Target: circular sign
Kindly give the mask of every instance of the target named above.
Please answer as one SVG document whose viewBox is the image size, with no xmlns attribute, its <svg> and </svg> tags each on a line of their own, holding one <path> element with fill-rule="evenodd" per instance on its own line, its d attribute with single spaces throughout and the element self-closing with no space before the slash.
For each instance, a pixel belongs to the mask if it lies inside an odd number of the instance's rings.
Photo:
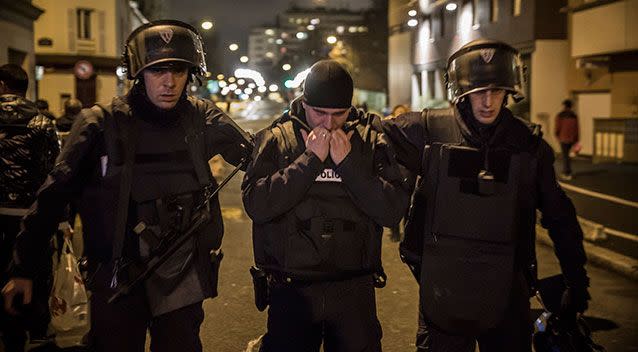
<svg viewBox="0 0 638 352">
<path fill-rule="evenodd" d="M 77 61 L 74 67 L 74 72 L 77 78 L 82 79 L 84 80 L 89 78 L 93 75 L 94 71 L 93 65 L 88 61 L 84 60 Z"/>
</svg>

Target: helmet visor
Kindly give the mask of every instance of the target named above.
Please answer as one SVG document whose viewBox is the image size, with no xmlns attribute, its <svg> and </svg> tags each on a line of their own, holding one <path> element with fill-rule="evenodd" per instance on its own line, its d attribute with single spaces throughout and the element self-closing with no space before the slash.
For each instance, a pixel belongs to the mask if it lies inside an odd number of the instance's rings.
<svg viewBox="0 0 638 352">
<path fill-rule="evenodd" d="M 518 101 L 524 98 L 524 85 L 523 66 L 518 54 L 513 51 L 487 47 L 470 51 L 454 57 L 449 61 L 447 71 L 448 79 L 447 83 L 448 97 L 453 103 L 457 103 L 459 99 L 473 92 L 490 89 L 502 89 L 513 94 L 514 99 Z"/>
</svg>

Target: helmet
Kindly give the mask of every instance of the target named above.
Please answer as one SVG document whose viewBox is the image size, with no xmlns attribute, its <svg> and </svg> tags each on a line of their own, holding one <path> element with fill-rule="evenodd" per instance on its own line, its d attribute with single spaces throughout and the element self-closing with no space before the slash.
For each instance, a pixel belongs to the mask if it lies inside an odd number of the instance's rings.
<svg viewBox="0 0 638 352">
<path fill-rule="evenodd" d="M 502 89 L 511 93 L 516 102 L 524 99 L 524 69 L 518 51 L 509 45 L 498 41 L 482 39 L 470 42 L 459 49 L 449 58 L 446 69 L 445 78 L 448 97 L 455 105 L 463 97 L 471 93 L 489 89 Z"/>
<path fill-rule="evenodd" d="M 142 70 L 152 65 L 165 62 L 184 62 L 189 64 L 194 70 L 193 74 L 204 75 L 206 71 L 205 55 L 203 50 L 202 39 L 194 27 L 182 22 L 174 20 L 158 20 L 140 26 L 130 34 L 126 42 L 123 55 L 123 65 L 127 72 L 127 77 L 132 80 L 136 78 Z"/>
<path fill-rule="evenodd" d="M 562 322 L 559 316 L 548 311 L 544 311 L 534 324 L 535 331 L 533 337 L 534 350 L 537 352 L 605 352 L 604 348 L 593 341 L 591 335 L 591 331 L 582 317 L 578 316 L 575 322 L 571 323 Z"/>
</svg>

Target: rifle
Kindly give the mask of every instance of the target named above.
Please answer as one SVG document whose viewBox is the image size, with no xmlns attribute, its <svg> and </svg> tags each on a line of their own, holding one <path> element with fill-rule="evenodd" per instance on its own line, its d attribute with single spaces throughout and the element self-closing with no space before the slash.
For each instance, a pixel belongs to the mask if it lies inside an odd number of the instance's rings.
<svg viewBox="0 0 638 352">
<path fill-rule="evenodd" d="M 205 193 L 204 200 L 198 205 L 194 209 L 192 213 L 194 215 L 188 228 L 183 232 L 171 230 L 161 236 L 161 240 L 158 245 L 154 247 L 148 257 L 140 262 L 133 262 L 123 265 L 117 260 L 114 267 L 114 275 L 111 287 L 116 288 L 116 292 L 109 298 L 108 303 L 112 303 L 116 301 L 120 298 L 130 293 L 131 290 L 151 276 L 157 268 L 167 261 L 173 254 L 197 233 L 201 226 L 207 223 L 210 219 L 210 215 L 209 211 L 204 211 L 208 206 L 210 200 L 217 195 L 222 188 L 236 175 L 238 171 L 248 163 L 249 159 L 245 157 L 240 162 L 235 168 L 218 186 L 214 191 Z M 138 267 L 143 268 L 139 274 L 128 280 L 120 285 L 117 284 L 117 279 L 118 271 L 127 266 L 134 264 Z M 145 229 L 145 225 L 142 222 L 135 227 L 142 233 Z"/>
</svg>

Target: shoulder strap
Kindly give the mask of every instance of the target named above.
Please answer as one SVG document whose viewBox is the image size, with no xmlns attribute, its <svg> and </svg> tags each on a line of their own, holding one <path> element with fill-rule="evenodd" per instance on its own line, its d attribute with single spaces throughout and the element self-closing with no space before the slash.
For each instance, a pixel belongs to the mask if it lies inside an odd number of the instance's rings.
<svg viewBox="0 0 638 352">
<path fill-rule="evenodd" d="M 122 255 L 125 235 L 125 229 L 129 207 L 129 203 L 132 181 L 133 166 L 135 158 L 135 151 L 136 145 L 135 141 L 137 132 L 136 128 L 132 122 L 130 116 L 117 108 L 113 113 L 112 108 L 106 108 L 99 105 L 94 105 L 91 109 L 98 117 L 102 116 L 105 120 L 104 125 L 105 138 L 113 138 L 121 140 L 123 157 L 123 162 L 117 202 L 117 212 L 115 220 L 115 228 L 114 239 L 112 249 L 112 260 L 119 261 Z"/>
<path fill-rule="evenodd" d="M 208 166 L 208 162 L 205 157 L 206 151 L 204 140 L 205 136 L 205 120 L 198 114 L 194 113 L 189 116 L 183 116 L 180 120 L 186 134 L 185 140 L 187 144 L 190 156 L 193 162 L 198 181 L 202 187 L 210 184 L 211 180 L 210 170 Z"/>
<path fill-rule="evenodd" d="M 280 160 L 280 167 L 285 167 L 291 163 L 295 152 L 299 146 L 293 126 L 293 120 L 288 120 L 273 127 L 271 130 L 276 140 L 277 140 L 278 146 L 284 157 L 283 160 Z M 294 138 L 289 138 L 291 136 Z"/>
<path fill-rule="evenodd" d="M 422 112 L 425 114 L 425 121 L 427 133 L 427 144 L 438 143 L 453 143 L 460 142 L 461 138 L 461 134 L 458 126 L 455 120 L 455 108 L 447 108 L 445 109 L 427 109 Z"/>
</svg>

